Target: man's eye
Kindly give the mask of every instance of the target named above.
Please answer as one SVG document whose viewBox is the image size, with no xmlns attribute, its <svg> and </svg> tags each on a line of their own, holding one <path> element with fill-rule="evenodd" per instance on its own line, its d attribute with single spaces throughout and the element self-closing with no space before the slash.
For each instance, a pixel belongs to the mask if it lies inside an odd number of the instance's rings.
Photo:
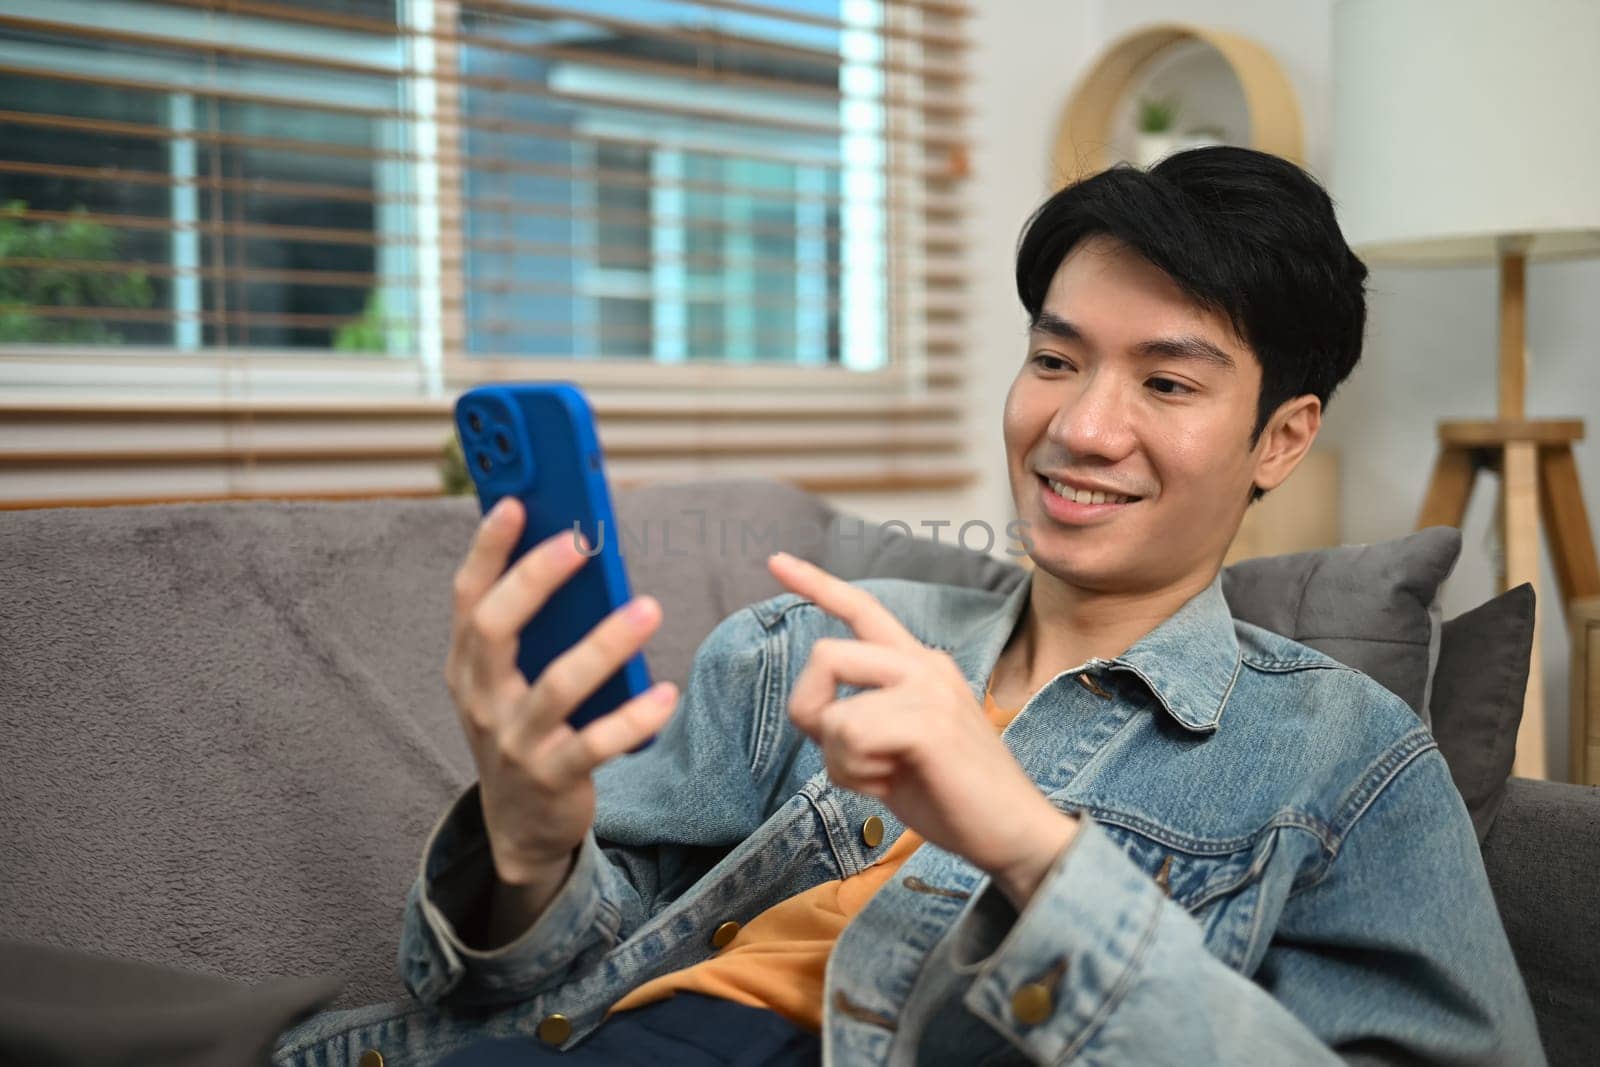
<svg viewBox="0 0 1600 1067">
<path fill-rule="evenodd" d="M 1041 370 L 1054 371 L 1069 369 L 1070 365 L 1064 360 L 1057 356 L 1042 353 L 1034 356 L 1033 361 Z"/>
<path fill-rule="evenodd" d="M 1191 388 L 1183 383 L 1168 379 L 1156 378 L 1151 380 L 1147 383 L 1157 392 L 1162 395 L 1176 396 L 1194 392 Z"/>
</svg>

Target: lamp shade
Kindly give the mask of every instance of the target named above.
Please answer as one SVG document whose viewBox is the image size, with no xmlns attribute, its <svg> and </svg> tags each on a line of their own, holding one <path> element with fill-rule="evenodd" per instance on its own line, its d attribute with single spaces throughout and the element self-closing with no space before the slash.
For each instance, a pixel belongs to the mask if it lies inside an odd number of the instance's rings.
<svg viewBox="0 0 1600 1067">
<path fill-rule="evenodd" d="M 1495 261 L 1502 246 L 1522 250 L 1531 260 L 1600 255 L 1600 0 L 1340 0 L 1334 12 L 1334 147 L 1330 186 L 1346 239 L 1368 262 L 1448 265 Z"/>
</svg>

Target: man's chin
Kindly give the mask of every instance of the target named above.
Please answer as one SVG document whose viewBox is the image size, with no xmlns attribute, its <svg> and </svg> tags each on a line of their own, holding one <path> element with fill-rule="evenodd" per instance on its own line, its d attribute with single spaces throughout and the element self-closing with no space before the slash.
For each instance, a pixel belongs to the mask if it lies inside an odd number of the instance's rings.
<svg viewBox="0 0 1600 1067">
<path fill-rule="evenodd" d="M 1089 553 L 1077 552 L 1048 551 L 1045 546 L 1036 544 L 1029 554 L 1036 572 L 1042 571 L 1061 583 L 1087 592 L 1104 593 L 1127 592 L 1139 586 L 1139 570 L 1124 561 L 1096 558 Z"/>
</svg>

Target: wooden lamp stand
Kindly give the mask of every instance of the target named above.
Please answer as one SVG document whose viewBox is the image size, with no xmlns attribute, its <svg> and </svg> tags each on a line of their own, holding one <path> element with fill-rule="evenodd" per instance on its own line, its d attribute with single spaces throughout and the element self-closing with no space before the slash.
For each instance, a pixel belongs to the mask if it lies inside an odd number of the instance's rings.
<svg viewBox="0 0 1600 1067">
<path fill-rule="evenodd" d="M 1499 316 L 1499 417 L 1493 420 L 1443 421 L 1438 426 L 1440 449 L 1419 519 L 1419 526 L 1462 524 L 1478 472 L 1497 471 L 1501 480 L 1500 521 L 1503 531 L 1503 567 L 1498 577 L 1500 591 L 1528 582 L 1538 587 L 1540 526 L 1545 528 L 1566 617 L 1575 599 L 1600 595 L 1600 571 L 1572 448 L 1585 434 L 1582 420 L 1530 420 L 1525 418 L 1527 355 L 1525 340 L 1526 255 L 1503 247 L 1500 255 Z M 1531 667 L 1513 772 L 1524 777 L 1548 778 L 1540 645 L 1536 623 Z M 1583 708 L 1573 707 L 1573 768 L 1579 765 Z"/>
</svg>

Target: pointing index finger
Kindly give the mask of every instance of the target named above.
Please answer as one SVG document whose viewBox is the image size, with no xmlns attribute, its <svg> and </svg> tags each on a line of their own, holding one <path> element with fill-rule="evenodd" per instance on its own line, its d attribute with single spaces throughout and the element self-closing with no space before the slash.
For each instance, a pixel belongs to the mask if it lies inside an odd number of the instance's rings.
<svg viewBox="0 0 1600 1067">
<path fill-rule="evenodd" d="M 768 557 L 768 568 L 786 588 L 811 600 L 824 610 L 845 622 L 859 639 L 895 647 L 921 649 L 921 643 L 871 594 L 846 582 L 816 565 L 785 552 L 777 552 Z"/>
</svg>

